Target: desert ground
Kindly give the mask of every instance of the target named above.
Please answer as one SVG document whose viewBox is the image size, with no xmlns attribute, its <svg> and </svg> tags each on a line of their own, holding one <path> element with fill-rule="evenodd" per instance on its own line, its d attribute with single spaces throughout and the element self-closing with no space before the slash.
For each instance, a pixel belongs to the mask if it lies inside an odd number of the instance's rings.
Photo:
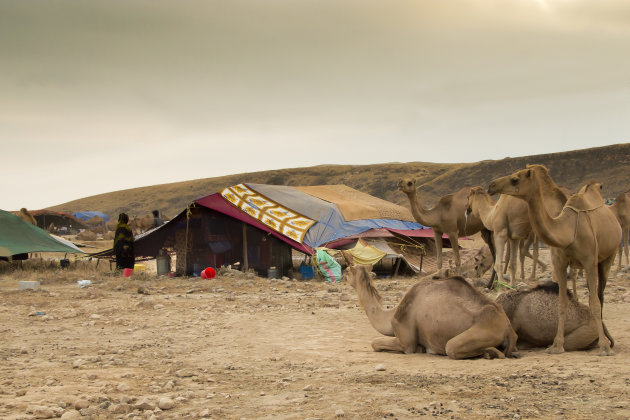
<svg viewBox="0 0 630 420">
<path fill-rule="evenodd" d="M 613 271 L 606 290 L 604 318 L 616 342 L 613 357 L 598 357 L 598 349 L 550 355 L 542 348 L 518 351 L 518 357 L 501 360 L 454 360 L 438 355 L 374 353 L 369 342 L 378 335 L 359 306 L 354 290 L 348 284 L 259 277 L 223 269 L 215 279 L 158 277 L 150 269 L 127 278 L 109 271 L 109 266 L 75 263 L 68 270 L 55 267 L 0 272 L 0 419 L 64 418 L 109 419 L 337 419 L 404 419 L 428 417 L 455 419 L 505 418 L 512 419 L 539 418 L 570 419 L 593 418 L 630 418 L 630 320 L 629 271 Z M 375 283 L 388 307 L 396 304 L 417 277 L 376 278 Z M 19 280 L 40 280 L 39 290 L 18 290 Z M 578 279 L 579 301 L 587 302 L 584 280 Z M 79 287 L 78 280 L 90 280 L 90 286 Z M 493 298 L 502 291 L 483 291 Z M 542 250 L 542 258 L 548 262 L 548 252 Z"/>
</svg>

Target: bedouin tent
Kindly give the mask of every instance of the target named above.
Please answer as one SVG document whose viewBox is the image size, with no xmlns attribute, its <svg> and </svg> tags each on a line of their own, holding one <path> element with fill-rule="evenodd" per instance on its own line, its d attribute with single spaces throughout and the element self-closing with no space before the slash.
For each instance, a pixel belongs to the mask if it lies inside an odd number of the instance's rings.
<svg viewBox="0 0 630 420">
<path fill-rule="evenodd" d="M 291 248 L 308 255 L 314 255 L 316 248 L 350 238 L 369 237 L 372 232 L 378 237 L 406 240 L 406 249 L 412 249 L 416 243 L 413 238 L 433 238 L 433 231 L 417 223 L 408 209 L 342 185 L 332 185 L 297 187 L 246 183 L 226 188 L 222 191 L 195 200 L 183 211 L 166 224 L 137 236 L 134 245 L 137 258 L 155 258 L 162 248 L 169 248 L 177 254 L 177 273 L 192 273 L 192 266 L 219 266 L 248 261 L 248 266 L 260 271 L 275 266 L 283 275 L 291 264 Z M 109 250 L 93 255 L 100 258 L 111 258 L 114 251 Z M 395 255 L 406 255 L 398 250 Z M 418 265 L 411 263 L 415 272 Z"/>
<path fill-rule="evenodd" d="M 53 237 L 42 229 L 24 221 L 18 217 L 4 210 L 0 210 L 0 257 L 10 257 L 33 252 L 53 252 L 76 253 L 83 253 L 83 251 L 68 241 L 61 241 Z"/>
</svg>

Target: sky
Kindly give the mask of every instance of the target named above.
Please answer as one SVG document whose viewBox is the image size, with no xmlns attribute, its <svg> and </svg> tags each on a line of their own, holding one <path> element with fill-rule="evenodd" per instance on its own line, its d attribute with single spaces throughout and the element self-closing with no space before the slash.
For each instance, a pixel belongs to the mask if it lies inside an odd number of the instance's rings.
<svg viewBox="0 0 630 420">
<path fill-rule="evenodd" d="M 331 164 L 359 165 L 394 162 L 471 162 L 565 151 L 630 142 L 630 0 L 273 0 L 101 0 L 0 0 L 0 175 L 3 181 L 0 209 L 39 209 L 98 194 L 131 188 L 240 173 Z"/>
</svg>

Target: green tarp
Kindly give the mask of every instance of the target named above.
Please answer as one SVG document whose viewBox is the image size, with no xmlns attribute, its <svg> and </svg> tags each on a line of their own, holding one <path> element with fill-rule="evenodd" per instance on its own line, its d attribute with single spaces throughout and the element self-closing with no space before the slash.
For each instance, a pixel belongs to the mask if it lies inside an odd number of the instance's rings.
<svg viewBox="0 0 630 420">
<path fill-rule="evenodd" d="M 80 249 L 71 244 L 64 243 L 54 238 L 45 231 L 33 225 L 22 220 L 18 217 L 4 210 L 0 210 L 0 257 L 9 257 L 14 255 L 35 252 L 53 252 L 76 253 L 84 253 Z"/>
</svg>

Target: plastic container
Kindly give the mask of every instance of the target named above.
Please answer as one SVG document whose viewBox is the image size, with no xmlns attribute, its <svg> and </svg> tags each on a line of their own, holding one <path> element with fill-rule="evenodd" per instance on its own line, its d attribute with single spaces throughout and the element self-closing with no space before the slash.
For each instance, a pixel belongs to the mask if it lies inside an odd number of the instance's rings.
<svg viewBox="0 0 630 420">
<path fill-rule="evenodd" d="M 277 278 L 278 276 L 278 269 L 274 267 L 272 267 L 268 269 L 268 278 Z"/>
<path fill-rule="evenodd" d="M 201 271 L 203 268 L 201 264 L 193 264 L 193 276 L 198 277 L 200 276 Z"/>
<path fill-rule="evenodd" d="M 78 280 L 77 283 L 79 287 L 84 288 L 92 284 L 90 280 Z"/>
<path fill-rule="evenodd" d="M 160 275 L 165 275 L 169 273 L 170 271 L 170 256 L 159 256 L 156 258 L 156 262 L 157 274 Z"/>
<path fill-rule="evenodd" d="M 302 279 L 313 279 L 314 275 L 314 270 L 312 266 L 306 265 L 304 264 L 300 266 L 299 270 L 302 277 Z"/>
<path fill-rule="evenodd" d="M 133 273 L 133 269 L 128 268 L 124 268 L 126 269 L 123 269 L 123 277 L 130 277 Z"/>
</svg>

